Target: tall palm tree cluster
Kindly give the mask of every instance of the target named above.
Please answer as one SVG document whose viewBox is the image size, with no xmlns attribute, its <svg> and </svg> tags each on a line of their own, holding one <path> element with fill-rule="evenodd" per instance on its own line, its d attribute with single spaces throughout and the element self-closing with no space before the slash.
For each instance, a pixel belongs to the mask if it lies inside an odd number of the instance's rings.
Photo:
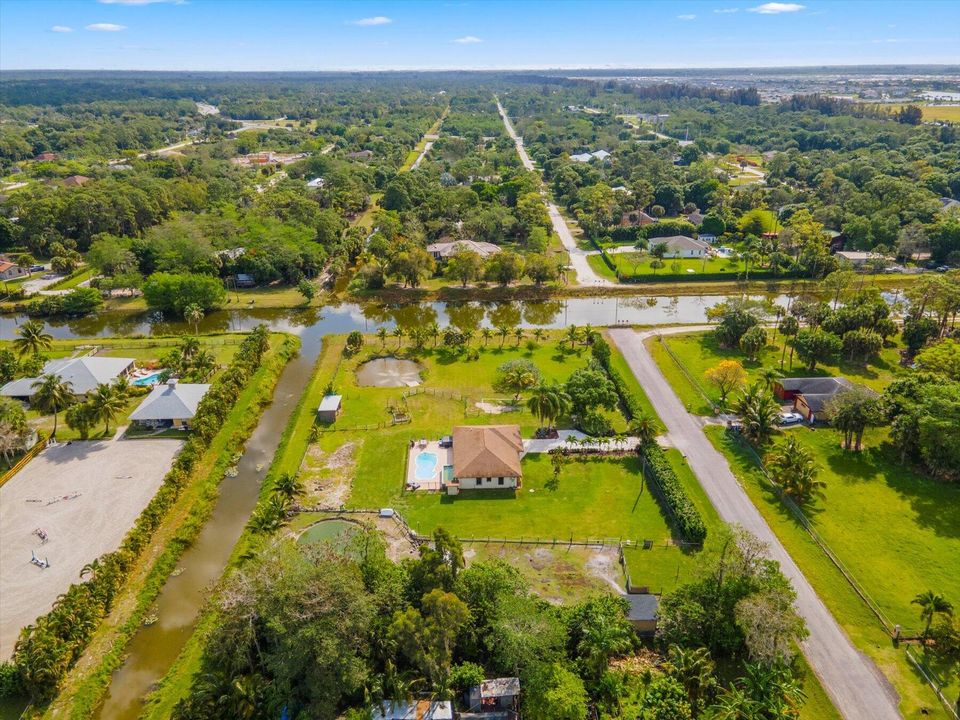
<svg viewBox="0 0 960 720">
<path fill-rule="evenodd" d="M 795 435 L 790 434 L 785 441 L 778 444 L 765 458 L 765 466 L 770 476 L 783 490 L 788 495 L 798 503 L 803 504 L 814 498 L 824 498 L 825 482 L 818 478 L 818 471 L 812 452 L 798 441 Z"/>
<path fill-rule="evenodd" d="M 188 381 L 195 382 L 204 382 L 215 372 L 218 366 L 215 357 L 211 351 L 202 347 L 198 339 L 190 337 L 186 337 L 181 340 L 179 347 L 166 354 L 161 360 L 161 364 L 171 372 Z"/>
</svg>

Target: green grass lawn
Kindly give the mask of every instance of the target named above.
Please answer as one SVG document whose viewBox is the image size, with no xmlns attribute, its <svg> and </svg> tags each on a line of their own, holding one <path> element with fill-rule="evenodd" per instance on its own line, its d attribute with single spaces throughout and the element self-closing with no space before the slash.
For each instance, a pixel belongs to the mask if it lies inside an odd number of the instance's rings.
<svg viewBox="0 0 960 720">
<path fill-rule="evenodd" d="M 870 430 L 865 437 L 866 450 L 858 455 L 841 451 L 839 433 L 827 427 L 815 430 L 790 429 L 815 452 L 823 479 L 827 482 L 826 497 L 805 509 L 815 528 L 892 622 L 901 624 L 907 633 L 918 628 L 917 608 L 909 603 L 916 594 L 930 588 L 952 599 L 960 598 L 960 576 L 955 570 L 960 551 L 960 514 L 952 512 L 960 503 L 960 488 L 937 483 L 902 466 L 889 444 L 885 444 L 885 429 Z M 905 718 L 921 717 L 923 707 L 934 717 L 944 717 L 931 691 L 881 628 L 878 621 L 815 542 L 768 487 L 757 467 L 753 455 L 728 439 L 721 427 L 705 427 L 705 433 L 727 457 L 746 491 L 852 640 L 875 660 L 900 694 Z M 723 359 L 723 351 L 715 347 L 712 338 L 702 333 L 663 338 L 694 374 Z M 706 412 L 709 408 L 655 339 L 649 345 L 667 379 L 693 412 Z M 878 390 L 901 369 L 891 356 L 894 350 L 886 350 L 878 365 L 849 376 Z M 825 367 L 822 374 L 846 373 L 843 366 Z M 767 350 L 767 364 L 780 361 L 776 350 Z M 746 368 L 755 375 L 761 363 Z"/>
<path fill-rule="evenodd" d="M 615 263 L 622 277 L 654 277 L 675 281 L 681 278 L 695 279 L 704 274 L 714 275 L 718 274 L 729 275 L 731 280 L 736 280 L 738 274 L 743 272 L 745 264 L 739 260 L 731 263 L 726 259 L 711 257 L 706 259 L 684 258 L 675 259 L 665 258 L 663 267 L 656 270 L 650 267 L 650 262 L 653 258 L 645 253 L 636 257 L 634 253 L 611 253 L 607 255 Z M 655 243 L 656 237 L 649 241 Z M 676 262 L 678 269 L 673 268 Z"/>
<path fill-rule="evenodd" d="M 62 290 L 75 289 L 83 282 L 92 278 L 95 272 L 91 267 L 87 269 L 70 275 L 44 289 L 49 290 Z"/>
<path fill-rule="evenodd" d="M 779 367 L 783 345 L 783 337 L 778 335 L 774 340 L 772 330 L 767 334 L 775 344 L 766 347 L 754 362 L 747 361 L 740 349 L 722 349 L 709 332 L 663 336 L 662 342 L 656 339 L 648 340 L 647 346 L 681 399 L 694 414 L 712 415 L 712 408 L 684 377 L 661 344 L 666 344 L 710 398 L 719 402 L 719 392 L 705 380 L 703 373 L 723 360 L 732 359 L 741 362 L 750 377 L 748 383 L 753 381 L 764 367 Z M 850 363 L 846 361 L 820 364 L 811 372 L 795 357 L 791 368 L 789 363 L 790 351 L 788 347 L 783 373 L 787 377 L 832 376 L 841 375 L 880 393 L 903 369 L 899 364 L 899 346 L 892 346 L 883 349 L 878 358 L 866 366 Z"/>
</svg>

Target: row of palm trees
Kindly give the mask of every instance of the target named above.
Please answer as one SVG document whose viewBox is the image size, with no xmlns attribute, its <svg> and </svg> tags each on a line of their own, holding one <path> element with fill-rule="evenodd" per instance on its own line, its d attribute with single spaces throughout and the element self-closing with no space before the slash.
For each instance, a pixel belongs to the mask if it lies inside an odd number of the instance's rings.
<svg viewBox="0 0 960 720">
<path fill-rule="evenodd" d="M 435 348 L 445 333 L 437 321 L 424 325 L 416 325 L 411 328 L 397 326 L 391 330 L 381 327 L 375 332 L 382 348 L 385 348 L 389 337 L 397 339 L 397 350 L 402 346 L 404 337 L 409 337 L 415 347 L 422 348 L 430 341 Z M 468 345 L 479 335 L 483 342 L 483 347 L 487 347 L 490 341 L 499 338 L 499 347 L 503 348 L 508 338 L 513 338 L 517 347 L 528 336 L 527 331 L 517 325 L 499 324 L 493 328 L 483 327 L 476 331 L 469 329 L 459 330 Z M 590 342 L 595 332 L 590 326 L 581 327 L 569 325 L 558 343 L 561 349 L 573 349 L 576 345 Z M 539 344 L 547 338 L 547 331 L 542 328 L 535 328 L 529 331 L 529 337 Z"/>
<path fill-rule="evenodd" d="M 72 383 L 54 374 L 44 374 L 31 385 L 33 392 L 31 403 L 36 409 L 45 414 L 53 414 L 54 424 L 51 438 L 55 440 L 58 427 L 59 412 L 67 410 L 67 423 L 85 439 L 91 425 L 102 421 L 104 425 L 104 435 L 109 434 L 110 424 L 123 412 L 131 390 L 127 377 L 120 377 L 112 384 L 99 384 L 84 402 L 79 402 L 73 392 Z"/>
</svg>

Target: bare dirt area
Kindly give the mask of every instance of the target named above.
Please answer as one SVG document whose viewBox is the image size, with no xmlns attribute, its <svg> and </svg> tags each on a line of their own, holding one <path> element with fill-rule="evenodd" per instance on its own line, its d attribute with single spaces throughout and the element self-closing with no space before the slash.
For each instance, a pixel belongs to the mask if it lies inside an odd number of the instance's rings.
<svg viewBox="0 0 960 720">
<path fill-rule="evenodd" d="M 336 509 L 341 507 L 349 497 L 352 486 L 352 479 L 355 468 L 355 451 L 359 448 L 355 442 L 347 442 L 331 453 L 325 453 L 317 444 L 311 444 L 301 464 L 300 477 L 304 484 L 304 505 Z"/>
<path fill-rule="evenodd" d="M 465 547 L 464 554 L 468 565 L 474 562 L 493 559 L 501 559 L 517 568 L 530 583 L 532 591 L 552 603 L 559 604 L 575 602 L 597 592 L 623 592 L 624 580 L 617 558 L 616 547 L 542 546 L 512 544 L 474 543 Z"/>
<path fill-rule="evenodd" d="M 57 596 L 78 580 L 81 568 L 104 553 L 116 549 L 140 512 L 154 495 L 183 442 L 171 439 L 151 439 L 98 442 L 74 442 L 51 447 L 43 451 L 0 489 L 0 660 L 9 658 L 20 630 L 50 609 Z M 50 564 L 44 569 L 31 563 L 31 551 Z"/>
<path fill-rule="evenodd" d="M 399 562 L 407 558 L 414 559 L 420 556 L 418 550 L 402 530 L 397 522 L 391 518 L 375 517 L 373 521 L 375 526 L 383 535 L 387 546 L 386 551 L 389 558 L 395 562 Z"/>
</svg>

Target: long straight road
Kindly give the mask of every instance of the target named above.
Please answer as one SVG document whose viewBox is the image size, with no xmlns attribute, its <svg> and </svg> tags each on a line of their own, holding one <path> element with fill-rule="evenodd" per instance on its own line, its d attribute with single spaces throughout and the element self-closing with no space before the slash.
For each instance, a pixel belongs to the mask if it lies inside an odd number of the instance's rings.
<svg viewBox="0 0 960 720">
<path fill-rule="evenodd" d="M 643 343 L 645 339 L 660 334 L 688 332 L 699 328 L 680 327 L 641 332 L 630 329 L 611 329 L 609 333 L 656 409 L 667 430 L 672 445 L 682 452 L 724 522 L 740 524 L 769 546 L 769 556 L 776 561 L 797 592 L 796 608 L 807 624 L 809 636 L 802 644 L 804 654 L 837 708 L 846 720 L 894 720 L 901 718 L 896 693 L 871 660 L 856 649 L 763 518 L 734 476 L 725 458 L 707 439 L 694 417 L 686 411 Z"/>
<path fill-rule="evenodd" d="M 556 205 L 548 197 L 545 191 L 541 189 L 552 225 L 569 255 L 571 266 L 574 270 L 578 284 L 594 286 L 612 286 L 617 284 L 604 278 L 594 271 L 587 260 L 588 252 L 579 248 L 569 228 Z M 530 171 L 534 171 L 535 167 L 526 150 L 522 139 L 517 133 L 500 101 L 496 99 L 497 106 L 507 132 L 514 142 L 524 168 Z"/>
</svg>

